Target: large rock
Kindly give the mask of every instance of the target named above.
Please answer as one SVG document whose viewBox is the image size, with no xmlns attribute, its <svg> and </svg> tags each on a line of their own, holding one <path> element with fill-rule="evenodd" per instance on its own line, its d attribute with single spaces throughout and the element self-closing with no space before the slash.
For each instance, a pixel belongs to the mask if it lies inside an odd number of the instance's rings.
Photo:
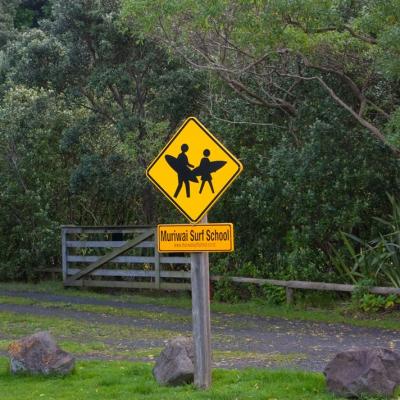
<svg viewBox="0 0 400 400">
<path fill-rule="evenodd" d="M 175 386 L 193 382 L 194 378 L 194 352 L 193 339 L 186 337 L 177 337 L 170 341 L 160 355 L 153 370 L 153 374 L 158 383 L 165 385 L 171 385 Z"/>
<path fill-rule="evenodd" d="M 8 353 L 10 361 L 11 372 L 16 373 L 22 372 L 34 374 L 42 374 L 46 375 L 53 374 L 67 374 L 73 370 L 75 361 L 73 356 L 59 348 L 54 339 L 49 332 L 43 331 L 13 342 L 8 346 Z"/>
<path fill-rule="evenodd" d="M 324 371 L 326 378 L 328 390 L 338 395 L 348 397 L 358 397 L 363 394 L 373 395 L 392 396 L 396 386 L 400 385 L 400 354 L 391 350 L 382 348 L 367 348 L 363 349 L 355 349 L 338 353 L 332 361 L 328 363 Z"/>
</svg>

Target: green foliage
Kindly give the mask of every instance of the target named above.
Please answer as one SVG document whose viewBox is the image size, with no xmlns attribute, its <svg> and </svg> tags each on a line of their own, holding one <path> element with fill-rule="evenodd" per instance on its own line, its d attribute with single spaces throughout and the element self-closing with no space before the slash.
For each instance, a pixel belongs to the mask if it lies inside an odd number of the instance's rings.
<svg viewBox="0 0 400 400">
<path fill-rule="evenodd" d="M 68 198 L 67 194 L 68 176 L 65 159 L 60 157 L 58 143 L 63 129 L 72 119 L 71 114 L 65 110 L 63 102 L 55 98 L 53 92 L 16 87 L 6 93 L 0 108 L 0 129 L 2 133 L 0 139 L 0 164 L 1 168 L 0 183 L 0 240 L 2 244 L 0 248 L 0 278 L 8 278 L 31 279 L 37 275 L 38 270 L 46 266 L 57 265 L 59 259 L 58 238 L 59 223 L 68 215 Z"/>
<path fill-rule="evenodd" d="M 52 1 L 52 15 L 47 21 L 43 19 L 49 11 L 45 2 L 29 0 L 21 3 L 16 14 L 9 14 L 20 31 L 0 55 L 0 141 L 1 185 L 0 236 L 0 279 L 37 279 L 41 268 L 59 264 L 60 235 L 59 228 L 60 224 L 147 224 L 167 218 L 172 211 L 161 204 L 160 197 L 145 179 L 145 168 L 183 117 L 197 108 L 197 97 L 202 88 L 199 75 L 183 68 L 177 60 L 171 58 L 151 40 L 142 41 L 120 32 L 115 19 L 119 10 L 118 2 Z M 33 20 L 25 19 L 27 9 L 36 13 Z M 31 28 L 37 19 L 41 19 L 40 28 Z"/>
<path fill-rule="evenodd" d="M 12 38 L 14 34 L 13 30 L 14 26 L 13 22 L 15 17 L 17 5 L 18 5 L 18 0 L 1 0 L 0 3 L 0 49 L 2 49 L 5 44 Z"/>
<path fill-rule="evenodd" d="M 374 285 L 374 281 L 365 279 L 358 282 L 355 289 L 352 293 L 352 304 L 353 308 L 360 310 L 367 313 L 374 312 L 382 311 L 386 311 L 394 309 L 400 302 L 400 297 L 394 294 L 391 294 L 386 296 L 373 294 L 368 291 Z"/>
<path fill-rule="evenodd" d="M 342 238 L 348 254 L 344 254 L 338 251 L 334 251 L 333 261 L 339 273 L 356 283 L 360 280 L 370 279 L 377 284 L 400 287 L 400 205 L 393 196 L 388 196 L 393 210 L 387 219 L 375 218 L 381 226 L 381 232 L 378 238 L 368 241 L 363 240 L 353 235 L 342 233 Z"/>
<path fill-rule="evenodd" d="M 240 294 L 237 287 L 232 281 L 230 281 L 229 277 L 224 277 L 215 283 L 213 287 L 213 298 L 217 301 L 233 303 L 239 302 L 240 298 Z"/>
<path fill-rule="evenodd" d="M 382 221 L 370 219 L 371 214 L 382 218 L 391 207 L 385 193 L 399 197 L 399 159 L 394 152 L 399 135 L 397 63 L 398 2 L 375 2 L 281 0 L 249 2 L 237 1 L 153 1 L 26 0 L 1 3 L 0 28 L 0 159 L 1 164 L 0 227 L 3 277 L 34 278 L 39 266 L 58 265 L 59 224 L 149 224 L 184 220 L 145 179 L 145 169 L 183 119 L 195 113 L 246 165 L 243 174 L 210 213 L 210 220 L 235 222 L 236 253 L 213 257 L 212 271 L 219 274 L 324 281 L 341 280 L 355 282 L 366 277 L 387 284 L 399 284 L 397 237 Z M 263 295 L 245 286 L 240 290 L 223 280 L 215 293 L 223 299 L 246 298 Z M 337 236 L 340 231 L 353 233 L 362 243 Z M 351 252 L 359 253 L 363 252 L 356 263 Z M 18 157 L 9 157 L 15 144 Z M 371 135 L 370 123 L 378 130 Z M 380 238 L 374 242 L 365 242 L 372 237 Z M 335 97 L 321 83 L 332 89 Z"/>
<path fill-rule="evenodd" d="M 153 0 L 134 1 L 122 0 L 122 24 L 125 28 L 143 35 L 152 35 L 167 43 L 170 50 L 182 55 L 199 68 L 213 71 L 237 96 L 255 107 L 273 110 L 284 119 L 293 117 L 306 102 L 329 98 L 345 111 L 347 115 L 374 138 L 390 148 L 395 154 L 399 149 L 389 141 L 383 133 L 388 116 L 399 106 L 396 92 L 390 81 L 398 73 L 398 36 L 399 32 L 398 1 L 379 2 L 375 1 L 353 2 L 338 0 L 307 1 L 265 0 L 251 2 L 218 0 L 198 2 L 193 0 L 160 2 Z M 324 92 L 315 97 L 316 92 L 308 89 L 317 84 Z M 297 91 L 298 84 L 302 89 Z"/>
<path fill-rule="evenodd" d="M 16 11 L 16 15 L 14 21 L 14 26 L 19 29 L 27 28 L 38 27 L 40 20 L 49 17 L 51 13 L 51 2 L 48 0 L 20 0 L 18 7 Z"/>
<path fill-rule="evenodd" d="M 356 283 L 354 291 L 352 293 L 352 300 L 356 303 L 360 301 L 365 295 L 369 294 L 369 290 L 373 285 L 374 287 L 374 281 L 370 279 L 362 279 Z"/>
<path fill-rule="evenodd" d="M 241 177 L 230 190 L 229 194 L 220 201 L 211 215 L 214 220 L 230 219 L 236 221 L 236 247 L 241 254 L 229 257 L 227 270 L 232 275 L 240 274 L 244 260 L 249 260 L 258 267 L 256 276 L 277 278 L 321 281 L 338 280 L 337 273 L 328 256 L 331 248 L 340 248 L 344 245 L 338 241 L 337 232 L 343 230 L 356 232 L 365 238 L 376 234 L 381 227 L 378 221 L 371 219 L 371 215 L 384 214 L 391 208 L 385 191 L 398 195 L 398 185 L 399 163 L 392 154 L 352 126 L 344 113 L 331 103 L 322 101 L 318 104 L 308 103 L 291 126 L 279 128 L 273 117 L 260 113 L 254 114 L 254 109 L 245 107 L 240 101 L 228 100 L 214 103 L 213 116 L 222 118 L 228 113 L 238 119 L 268 124 L 264 126 L 237 125 L 210 118 L 209 124 L 213 132 L 224 132 L 224 140 L 234 153 L 240 156 L 245 167 Z M 353 133 L 352 138 L 347 134 L 350 128 Z"/>
<path fill-rule="evenodd" d="M 364 294 L 362 298 L 359 301 L 359 307 L 362 311 L 367 312 L 376 312 L 384 310 L 388 310 L 393 309 L 396 305 L 400 303 L 399 297 L 393 294 L 385 297 L 385 296 L 370 294 Z"/>
<path fill-rule="evenodd" d="M 273 285 L 265 284 L 262 287 L 262 291 L 267 303 L 273 305 L 280 305 L 285 304 L 286 300 L 286 293 L 284 288 L 282 287 L 277 286 Z"/>
</svg>

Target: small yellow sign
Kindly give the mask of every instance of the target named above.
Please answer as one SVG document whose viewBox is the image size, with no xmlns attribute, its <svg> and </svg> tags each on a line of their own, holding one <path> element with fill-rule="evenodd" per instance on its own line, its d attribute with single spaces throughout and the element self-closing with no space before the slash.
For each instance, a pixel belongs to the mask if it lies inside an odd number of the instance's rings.
<svg viewBox="0 0 400 400">
<path fill-rule="evenodd" d="M 194 225 L 188 224 L 162 225 L 158 225 L 157 230 L 157 235 L 158 251 L 161 252 L 232 252 L 234 249 L 234 239 L 233 224 L 229 223 L 219 223 L 217 224 L 198 224 Z"/>
<path fill-rule="evenodd" d="M 190 117 L 183 124 L 177 132 L 147 169 L 146 173 L 148 177 L 165 196 L 193 223 L 198 222 L 202 217 L 213 205 L 243 169 L 241 162 L 232 155 L 196 118 Z"/>
</svg>

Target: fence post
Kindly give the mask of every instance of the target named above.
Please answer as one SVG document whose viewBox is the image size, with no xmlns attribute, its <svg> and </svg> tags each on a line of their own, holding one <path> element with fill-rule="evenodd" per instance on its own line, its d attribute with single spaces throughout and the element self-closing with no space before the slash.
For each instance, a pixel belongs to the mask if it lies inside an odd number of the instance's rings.
<svg viewBox="0 0 400 400">
<path fill-rule="evenodd" d="M 155 282 L 155 287 L 156 289 L 160 289 L 160 254 L 158 251 L 157 228 L 156 227 L 154 234 L 154 257 L 155 261 L 154 262 Z"/>
<path fill-rule="evenodd" d="M 209 255 L 204 251 L 199 253 L 191 253 L 191 277 L 192 299 L 193 338 L 194 343 L 195 357 L 194 384 L 199 388 L 205 389 L 210 387 L 211 383 L 211 328 L 210 315 L 209 282 Z M 207 215 L 202 219 L 201 223 L 207 223 Z"/>
<path fill-rule="evenodd" d="M 66 228 L 62 227 L 61 230 L 62 247 L 61 251 L 62 261 L 62 272 L 63 282 L 65 283 L 68 277 L 68 270 L 67 251 L 67 245 L 66 243 L 67 239 L 67 235 Z"/>
<path fill-rule="evenodd" d="M 286 301 L 287 305 L 289 305 L 293 303 L 294 291 L 294 289 L 290 287 L 286 286 Z"/>
</svg>

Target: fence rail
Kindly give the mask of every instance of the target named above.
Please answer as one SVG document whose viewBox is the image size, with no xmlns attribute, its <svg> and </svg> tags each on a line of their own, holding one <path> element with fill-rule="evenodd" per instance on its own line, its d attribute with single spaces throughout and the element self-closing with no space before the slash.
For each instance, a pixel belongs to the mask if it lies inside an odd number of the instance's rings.
<svg viewBox="0 0 400 400">
<path fill-rule="evenodd" d="M 233 282 L 240 283 L 247 283 L 259 285 L 261 286 L 267 284 L 278 286 L 285 287 L 286 291 L 286 300 L 288 304 L 293 302 L 294 289 L 314 290 L 323 291 L 352 292 L 356 289 L 356 285 L 319 282 L 299 281 L 290 281 L 267 279 L 263 279 L 243 277 L 234 277 L 210 276 L 211 281 L 218 281 L 223 279 L 227 279 Z M 375 294 L 381 294 L 385 295 L 394 294 L 400 295 L 400 288 L 390 287 L 370 287 L 368 292 Z"/>
<path fill-rule="evenodd" d="M 156 228 L 147 226 L 103 226 L 99 227 L 87 226 L 62 226 L 62 271 L 56 268 L 44 269 L 43 272 L 48 272 L 53 274 L 62 272 L 64 286 L 87 287 L 131 288 L 137 288 L 171 290 L 190 290 L 190 257 L 161 254 L 157 253 L 156 238 Z M 290 281 L 244 277 L 214 276 L 209 279 L 216 282 L 225 279 L 238 284 L 253 284 L 261 286 L 267 284 L 284 287 L 286 291 L 286 299 L 288 304 L 292 303 L 295 289 L 308 290 L 350 292 L 355 291 L 356 285 L 319 282 L 297 281 Z M 400 288 L 390 287 L 370 287 L 369 293 L 388 295 L 393 294 L 400 295 Z M 125 248 L 129 250 L 135 249 L 150 254 L 130 255 L 121 255 Z M 121 240 L 122 236 L 142 235 L 143 240 Z M 97 252 L 103 250 L 102 254 L 82 254 L 82 251 Z M 89 236 L 98 236 L 93 239 Z M 130 268 L 135 264 L 135 269 Z M 112 251 L 108 254 L 103 252 Z M 134 242 L 134 246 L 129 245 Z"/>
</svg>

